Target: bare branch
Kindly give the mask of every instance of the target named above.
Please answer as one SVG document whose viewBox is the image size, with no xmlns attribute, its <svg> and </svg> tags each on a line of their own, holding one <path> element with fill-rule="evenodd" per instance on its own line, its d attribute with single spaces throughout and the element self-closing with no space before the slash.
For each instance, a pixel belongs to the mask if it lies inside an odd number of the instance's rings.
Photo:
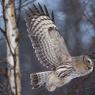
<svg viewBox="0 0 95 95">
<path fill-rule="evenodd" d="M 84 16 L 89 22 L 95 26 L 95 22 L 93 22 L 93 20 L 89 18 L 88 14 L 86 13 L 85 15 L 85 9 L 87 4 L 89 3 L 89 0 L 88 1 L 88 2 L 85 3 L 84 1 L 82 4 L 83 5 L 82 8 L 84 12 L 83 16 L 84 14 Z"/>
<path fill-rule="evenodd" d="M 12 51 L 11 50 L 10 44 L 8 40 L 8 36 L 7 38 L 6 33 L 0 26 L 0 30 L 4 36 L 6 40 L 11 53 L 13 55 Z"/>
<path fill-rule="evenodd" d="M 5 32 L 0 26 L 0 30 L 2 33 L 6 33 Z"/>
</svg>

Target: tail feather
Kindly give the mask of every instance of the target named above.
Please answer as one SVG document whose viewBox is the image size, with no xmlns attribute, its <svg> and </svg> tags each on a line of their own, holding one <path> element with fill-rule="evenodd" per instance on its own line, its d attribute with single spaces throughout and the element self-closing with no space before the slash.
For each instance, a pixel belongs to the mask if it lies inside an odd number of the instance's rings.
<svg viewBox="0 0 95 95">
<path fill-rule="evenodd" d="M 34 89 L 45 86 L 45 85 L 47 81 L 48 75 L 53 71 L 47 71 L 43 72 L 35 73 L 32 73 L 30 76 L 32 87 L 32 89 Z"/>
<path fill-rule="evenodd" d="M 37 88 L 41 86 L 38 84 L 39 80 L 39 78 L 37 74 L 35 73 L 36 74 L 32 74 L 32 84 L 33 88 Z"/>
</svg>

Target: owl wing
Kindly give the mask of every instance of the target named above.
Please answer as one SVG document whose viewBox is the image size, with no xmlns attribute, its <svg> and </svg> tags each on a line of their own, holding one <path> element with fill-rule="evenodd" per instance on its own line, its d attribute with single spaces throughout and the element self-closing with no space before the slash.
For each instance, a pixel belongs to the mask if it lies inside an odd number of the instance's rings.
<svg viewBox="0 0 95 95">
<path fill-rule="evenodd" d="M 29 8 L 28 12 L 25 14 L 27 14 L 26 17 L 26 23 L 29 35 L 29 37 L 32 43 L 33 48 L 35 49 L 35 53 L 37 57 L 40 62 L 41 63 L 48 68 L 50 68 L 52 70 L 57 69 L 55 68 L 63 64 L 69 60 L 71 60 L 71 57 L 67 49 L 66 45 L 62 36 L 60 35 L 56 26 L 54 23 L 54 16 L 52 12 L 52 16 L 50 16 L 48 11 L 46 7 L 44 5 L 44 9 L 45 9 L 44 11 L 42 7 L 38 2 L 39 8 L 41 10 L 37 10 L 39 9 L 34 5 L 35 10 L 33 12 L 33 10 Z"/>
</svg>

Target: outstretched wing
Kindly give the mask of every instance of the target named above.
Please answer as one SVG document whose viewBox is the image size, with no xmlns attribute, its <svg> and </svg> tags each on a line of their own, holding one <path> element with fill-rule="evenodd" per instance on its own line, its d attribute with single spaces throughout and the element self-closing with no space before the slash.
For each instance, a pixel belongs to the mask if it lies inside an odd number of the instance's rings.
<svg viewBox="0 0 95 95">
<path fill-rule="evenodd" d="M 41 10 L 37 10 L 39 9 L 34 5 L 35 10 L 33 10 L 29 8 L 28 12 L 25 14 L 27 14 L 26 17 L 26 22 L 29 35 L 31 42 L 32 40 L 32 45 L 35 50 L 35 52 L 37 57 L 40 62 L 41 63 L 47 67 L 49 67 L 51 69 L 56 69 L 56 67 L 57 67 L 65 62 L 69 60 L 71 60 L 71 58 L 70 54 L 69 54 L 63 38 L 62 35 L 61 37 L 56 26 L 54 23 L 54 16 L 52 11 L 52 15 L 50 16 L 48 11 L 45 5 L 44 7 L 44 11 L 42 7 L 38 2 L 39 8 Z"/>
</svg>

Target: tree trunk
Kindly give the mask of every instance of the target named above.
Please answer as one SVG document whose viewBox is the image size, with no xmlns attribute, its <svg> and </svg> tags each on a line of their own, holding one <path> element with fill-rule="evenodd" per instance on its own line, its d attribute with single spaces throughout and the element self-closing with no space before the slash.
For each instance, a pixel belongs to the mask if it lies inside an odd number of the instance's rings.
<svg viewBox="0 0 95 95">
<path fill-rule="evenodd" d="M 9 81 L 10 81 L 12 91 L 14 94 L 15 95 L 21 95 L 21 78 L 20 71 L 19 56 L 19 34 L 16 22 L 15 8 L 14 4 L 14 0 L 2 0 L 3 4 L 2 2 L 3 6 L 3 13 L 5 24 L 6 37 L 7 43 L 7 60 L 9 65 L 8 70 Z"/>
</svg>

